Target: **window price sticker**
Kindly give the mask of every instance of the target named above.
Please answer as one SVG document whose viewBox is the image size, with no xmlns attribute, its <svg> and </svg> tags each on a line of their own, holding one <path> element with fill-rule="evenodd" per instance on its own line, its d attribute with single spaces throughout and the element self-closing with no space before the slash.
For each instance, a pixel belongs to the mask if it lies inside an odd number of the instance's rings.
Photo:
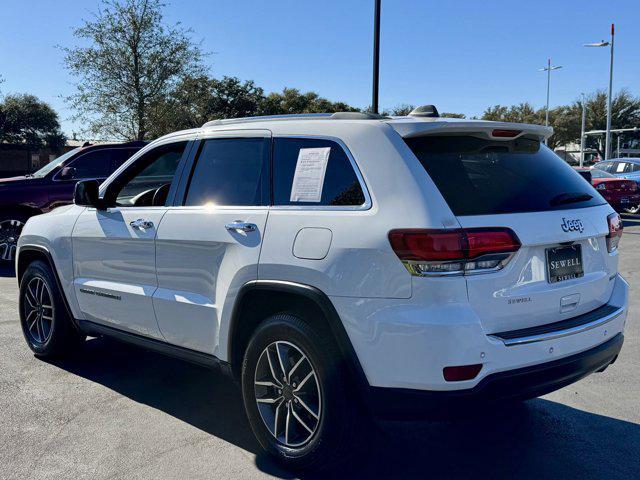
<svg viewBox="0 0 640 480">
<path fill-rule="evenodd" d="M 323 148 L 311 148 L 301 149 L 300 148 L 293 180 L 290 198 L 290 202 L 312 202 L 319 203 L 321 200 L 324 181 L 331 147 L 325 147 Z"/>
</svg>

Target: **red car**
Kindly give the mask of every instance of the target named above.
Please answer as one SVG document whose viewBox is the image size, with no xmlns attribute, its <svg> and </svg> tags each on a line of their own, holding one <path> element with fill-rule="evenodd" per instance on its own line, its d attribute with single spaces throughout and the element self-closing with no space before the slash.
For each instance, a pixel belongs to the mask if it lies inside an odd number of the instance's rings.
<svg viewBox="0 0 640 480">
<path fill-rule="evenodd" d="M 633 180 L 625 180 L 599 169 L 575 168 L 579 173 L 595 187 L 598 191 L 617 212 L 623 212 L 630 208 L 640 205 L 640 193 L 637 182 Z"/>
</svg>

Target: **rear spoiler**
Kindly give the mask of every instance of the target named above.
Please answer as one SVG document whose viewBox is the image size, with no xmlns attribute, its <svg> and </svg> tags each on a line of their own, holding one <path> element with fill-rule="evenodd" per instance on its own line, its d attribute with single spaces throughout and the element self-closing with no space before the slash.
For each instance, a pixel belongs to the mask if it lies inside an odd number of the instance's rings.
<svg viewBox="0 0 640 480">
<path fill-rule="evenodd" d="M 553 128 L 539 125 L 505 122 L 500 122 L 476 120 L 438 119 L 434 121 L 412 119 L 408 121 L 398 119 L 387 123 L 393 128 L 404 138 L 410 138 L 431 135 L 480 134 L 488 138 L 498 140 L 509 140 L 523 136 L 538 137 L 541 141 L 553 135 Z"/>
</svg>

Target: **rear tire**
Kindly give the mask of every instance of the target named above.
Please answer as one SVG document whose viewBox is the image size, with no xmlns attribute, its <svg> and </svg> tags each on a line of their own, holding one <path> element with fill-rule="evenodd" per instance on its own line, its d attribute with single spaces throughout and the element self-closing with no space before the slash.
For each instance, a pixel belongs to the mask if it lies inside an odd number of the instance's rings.
<svg viewBox="0 0 640 480">
<path fill-rule="evenodd" d="M 38 260 L 31 263 L 27 268 L 20 282 L 19 301 L 19 310 L 22 329 L 26 341 L 30 348 L 37 356 L 46 357 L 59 356 L 78 349 L 87 336 L 77 331 L 71 322 L 62 295 L 50 266 L 45 262 Z"/>
<path fill-rule="evenodd" d="M 18 239 L 25 224 L 29 217 L 23 214 L 15 212 L 6 213 L 0 214 L 0 263 L 4 264 L 8 264 L 14 261 L 17 244 Z"/>
<path fill-rule="evenodd" d="M 356 404 L 340 361 L 340 354 L 329 332 L 316 326 L 301 316 L 281 312 L 270 317 L 260 324 L 251 339 L 245 353 L 242 369 L 242 389 L 245 409 L 255 436 L 264 449 L 285 466 L 299 470 L 324 468 L 334 463 L 349 450 L 356 411 L 352 408 Z"/>
</svg>

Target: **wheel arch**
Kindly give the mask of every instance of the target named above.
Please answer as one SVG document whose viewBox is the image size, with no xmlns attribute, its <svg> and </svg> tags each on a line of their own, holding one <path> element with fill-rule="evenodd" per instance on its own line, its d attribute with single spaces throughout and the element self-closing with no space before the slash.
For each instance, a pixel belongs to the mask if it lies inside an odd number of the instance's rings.
<svg viewBox="0 0 640 480">
<path fill-rule="evenodd" d="M 338 313 L 330 300 L 324 292 L 312 286 L 287 281 L 265 280 L 254 280 L 243 285 L 237 296 L 231 318 L 228 340 L 228 357 L 234 376 L 239 379 L 245 349 L 253 332 L 262 321 L 271 315 L 281 312 L 303 313 L 312 317 L 314 321 L 323 322 L 320 326 L 326 328 L 336 342 L 346 366 L 358 386 L 365 388 L 368 384 L 365 374 Z"/>
<path fill-rule="evenodd" d="M 58 289 L 62 297 L 68 317 L 75 328 L 80 331 L 78 324 L 71 310 L 63 288 L 52 256 L 47 248 L 39 245 L 24 245 L 17 250 L 16 267 L 16 277 L 19 287 L 26 270 L 30 264 L 37 260 L 43 261 L 44 263 L 48 264 L 52 271 Z"/>
</svg>

